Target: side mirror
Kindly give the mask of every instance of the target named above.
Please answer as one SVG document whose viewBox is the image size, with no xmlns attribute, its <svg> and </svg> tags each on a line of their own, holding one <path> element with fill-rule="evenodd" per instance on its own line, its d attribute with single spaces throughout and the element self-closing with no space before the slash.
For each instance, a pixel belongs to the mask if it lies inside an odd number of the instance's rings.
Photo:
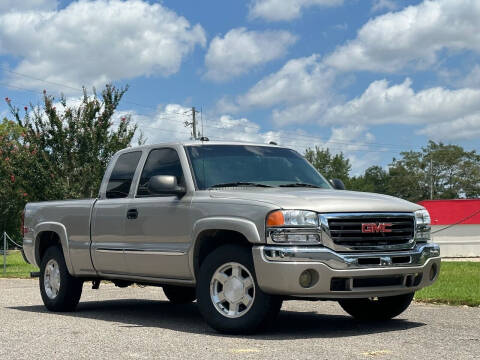
<svg viewBox="0 0 480 360">
<path fill-rule="evenodd" d="M 176 195 L 180 197 L 186 193 L 186 189 L 183 187 L 178 185 L 177 180 L 175 176 L 167 175 L 157 175 L 151 177 L 147 185 L 148 190 L 151 194 L 162 195 Z"/>
<path fill-rule="evenodd" d="M 331 181 L 331 182 L 334 188 L 338 190 L 345 190 L 345 186 L 342 180 L 336 178 L 332 180 Z"/>
</svg>

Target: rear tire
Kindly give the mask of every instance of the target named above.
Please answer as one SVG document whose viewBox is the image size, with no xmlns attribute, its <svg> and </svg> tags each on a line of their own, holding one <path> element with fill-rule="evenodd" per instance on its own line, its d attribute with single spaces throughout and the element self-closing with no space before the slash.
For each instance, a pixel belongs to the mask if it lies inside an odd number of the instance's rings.
<svg viewBox="0 0 480 360">
<path fill-rule="evenodd" d="M 191 287 L 186 287 L 170 285 L 164 285 L 163 290 L 165 295 L 171 303 L 178 304 L 185 304 L 190 303 L 196 300 L 196 293 L 195 288 Z"/>
<path fill-rule="evenodd" d="M 59 312 L 74 311 L 80 299 L 83 285 L 83 281 L 70 275 L 67 268 L 63 254 L 59 247 L 54 246 L 47 249 L 42 259 L 40 269 L 40 290 L 42 299 L 47 309 L 51 311 Z"/>
<path fill-rule="evenodd" d="M 389 320 L 401 314 L 408 308 L 414 297 L 414 293 L 409 293 L 409 294 L 387 297 L 380 297 L 376 299 L 369 298 L 341 300 L 339 302 L 340 306 L 349 314 L 356 319 L 366 321 L 376 321 Z"/>
<path fill-rule="evenodd" d="M 266 294 L 260 289 L 257 282 L 250 248 L 237 245 L 225 245 L 218 248 L 208 255 L 200 267 L 197 282 L 197 301 L 200 312 L 205 320 L 211 327 L 220 332 L 233 334 L 246 333 L 252 333 L 268 327 L 278 314 L 282 304 L 282 298 Z"/>
</svg>

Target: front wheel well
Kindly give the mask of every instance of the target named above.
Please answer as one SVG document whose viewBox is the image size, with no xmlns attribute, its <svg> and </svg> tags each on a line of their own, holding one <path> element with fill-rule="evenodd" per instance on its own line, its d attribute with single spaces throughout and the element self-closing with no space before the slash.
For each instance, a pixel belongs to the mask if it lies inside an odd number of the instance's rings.
<svg viewBox="0 0 480 360">
<path fill-rule="evenodd" d="M 58 246 L 62 252 L 62 248 L 60 238 L 56 232 L 52 231 L 43 231 L 37 235 L 37 240 L 38 245 L 36 253 L 36 260 L 37 264 L 40 264 L 43 257 L 47 249 L 52 246 Z"/>
<path fill-rule="evenodd" d="M 251 247 L 252 245 L 242 233 L 231 230 L 205 230 L 198 235 L 195 245 L 194 258 L 194 270 L 197 275 L 200 267 L 205 259 L 212 251 L 221 246 L 227 244 L 238 244 L 247 247 Z"/>
</svg>

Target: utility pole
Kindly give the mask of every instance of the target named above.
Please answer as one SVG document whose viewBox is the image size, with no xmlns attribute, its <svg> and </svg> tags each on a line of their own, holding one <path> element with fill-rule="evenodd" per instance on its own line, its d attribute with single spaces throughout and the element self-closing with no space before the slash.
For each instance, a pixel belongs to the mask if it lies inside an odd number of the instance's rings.
<svg viewBox="0 0 480 360">
<path fill-rule="evenodd" d="M 434 199 L 433 198 L 433 165 L 431 153 L 430 155 L 430 188 L 430 200 Z"/>
<path fill-rule="evenodd" d="M 185 121 L 185 126 L 187 127 L 192 126 L 192 138 L 195 140 L 199 139 L 198 138 L 197 128 L 196 117 L 196 113 L 198 112 L 194 107 L 191 108 L 192 116 L 192 120 L 191 122 Z"/>
</svg>

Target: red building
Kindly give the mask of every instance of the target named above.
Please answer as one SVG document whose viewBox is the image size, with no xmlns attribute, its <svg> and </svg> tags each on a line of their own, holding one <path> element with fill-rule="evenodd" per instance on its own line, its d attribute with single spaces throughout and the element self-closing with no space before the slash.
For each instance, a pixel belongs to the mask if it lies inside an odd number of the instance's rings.
<svg viewBox="0 0 480 360">
<path fill-rule="evenodd" d="M 424 207 L 430 212 L 432 227 L 432 236 L 434 241 L 440 244 L 442 256 L 447 257 L 480 257 L 480 199 L 457 199 L 453 200 L 425 200 L 418 203 Z"/>
</svg>

